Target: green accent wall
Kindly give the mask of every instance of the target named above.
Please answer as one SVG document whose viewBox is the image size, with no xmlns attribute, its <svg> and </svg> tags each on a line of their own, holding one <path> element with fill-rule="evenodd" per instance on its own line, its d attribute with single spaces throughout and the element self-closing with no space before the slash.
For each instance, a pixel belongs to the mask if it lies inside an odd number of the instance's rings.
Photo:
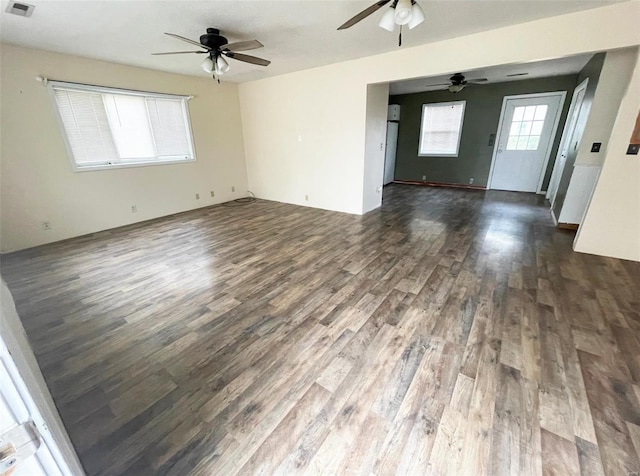
<svg viewBox="0 0 640 476">
<path fill-rule="evenodd" d="M 572 91 L 578 83 L 578 75 L 564 75 L 553 77 L 488 84 L 467 86 L 463 91 L 454 94 L 447 90 L 391 96 L 389 103 L 401 105 L 395 173 L 395 179 L 400 180 L 461 184 L 468 184 L 473 177 L 473 186 L 487 186 L 494 146 L 489 145 L 490 134 L 496 135 L 504 96 L 557 91 L 566 91 L 567 93 L 545 176 L 542 189 L 546 190 L 553 167 L 571 99 Z M 460 147 L 458 157 L 418 157 L 418 149 L 422 108 L 423 104 L 453 101 L 466 100 L 466 105 Z M 430 81 L 425 78 L 425 85 Z"/>
</svg>

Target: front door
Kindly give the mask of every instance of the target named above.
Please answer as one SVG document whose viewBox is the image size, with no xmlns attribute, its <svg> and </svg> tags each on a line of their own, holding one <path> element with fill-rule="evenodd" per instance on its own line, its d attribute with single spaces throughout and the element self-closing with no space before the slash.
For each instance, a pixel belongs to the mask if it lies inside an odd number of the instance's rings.
<svg viewBox="0 0 640 476">
<path fill-rule="evenodd" d="M 538 192 L 542 181 L 545 166 L 547 162 L 556 130 L 562 103 L 564 99 L 564 93 L 549 93 L 515 97 L 506 97 L 502 121 L 499 131 L 497 147 L 490 178 L 489 188 L 493 189 L 528 192 Z"/>
</svg>

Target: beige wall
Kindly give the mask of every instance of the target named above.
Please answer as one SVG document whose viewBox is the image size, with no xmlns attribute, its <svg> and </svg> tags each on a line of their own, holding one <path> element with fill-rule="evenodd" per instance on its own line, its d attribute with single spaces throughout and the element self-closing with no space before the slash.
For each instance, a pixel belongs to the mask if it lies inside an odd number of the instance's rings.
<svg viewBox="0 0 640 476">
<path fill-rule="evenodd" d="M 365 120 L 366 86 L 360 83 L 360 76 L 353 64 L 341 63 L 329 66 L 266 79 L 258 82 L 240 85 L 240 97 L 249 188 L 260 198 L 351 213 L 362 213 L 363 187 L 363 163 L 365 139 Z"/>
<path fill-rule="evenodd" d="M 579 230 L 574 249 L 581 252 L 614 257 L 636 261 L 640 261 L 640 155 L 626 155 L 626 151 L 637 117 L 640 112 L 640 58 L 636 57 L 636 63 L 632 78 L 624 96 L 613 127 L 599 179 L 584 219 Z"/>
<path fill-rule="evenodd" d="M 240 97 L 249 185 L 259 197 L 353 213 L 363 213 L 363 197 L 375 192 L 380 183 L 365 183 L 365 129 L 367 85 L 411 78 L 439 75 L 496 65 L 542 60 L 640 45 L 637 19 L 640 15 L 640 2 L 633 1 L 535 21 L 411 48 L 401 48 L 392 52 L 247 83 L 240 84 Z M 302 199 L 305 189 L 312 192 L 307 203 Z"/>
<path fill-rule="evenodd" d="M 0 249 L 4 252 L 16 250 L 230 200 L 246 194 L 247 186 L 237 84 L 217 84 L 210 80 L 172 74 L 48 52 L 1 45 L 1 80 L 0 111 L 2 120 L 0 153 L 1 165 L 1 208 Z M 57 80 L 195 96 L 189 105 L 197 161 L 193 163 L 79 172 L 73 172 L 46 88 L 33 78 L 38 75 Z M 41 230 L 40 221 L 51 221 L 52 230 Z M 135 204 L 138 212 L 133 214 L 130 207 Z M 200 194 L 200 200 L 195 200 L 195 192 Z M 213 189 L 215 198 L 209 196 Z"/>
<path fill-rule="evenodd" d="M 609 139 L 619 107 L 630 80 L 635 65 L 638 52 L 638 47 L 611 51 L 607 52 L 599 77 L 580 145 L 576 157 L 575 163 L 581 165 L 601 165 L 605 157 Z M 592 142 L 602 142 L 600 153 L 591 153 Z"/>
</svg>

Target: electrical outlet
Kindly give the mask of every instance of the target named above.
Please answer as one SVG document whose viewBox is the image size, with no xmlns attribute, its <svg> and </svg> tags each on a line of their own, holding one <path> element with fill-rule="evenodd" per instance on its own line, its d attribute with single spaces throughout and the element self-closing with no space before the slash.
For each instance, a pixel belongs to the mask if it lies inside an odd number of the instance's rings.
<svg viewBox="0 0 640 476">
<path fill-rule="evenodd" d="M 215 197 L 215 195 L 214 191 L 210 191 L 210 195 L 211 197 Z"/>
<path fill-rule="evenodd" d="M 40 224 L 41 229 L 44 230 L 51 230 L 52 228 L 51 222 L 49 221 L 42 221 Z"/>
<path fill-rule="evenodd" d="M 423 175 L 422 178 L 423 181 L 426 181 L 426 175 Z"/>
<path fill-rule="evenodd" d="M 198 200 L 200 199 L 200 194 L 198 193 L 195 194 L 195 199 Z"/>
<path fill-rule="evenodd" d="M 381 142 L 379 148 L 380 146 L 380 151 L 383 151 L 384 149 L 384 143 Z"/>
<path fill-rule="evenodd" d="M 131 208 L 131 213 L 137 213 L 137 207 L 136 205 L 132 205 Z"/>
<path fill-rule="evenodd" d="M 309 195 L 305 195 L 305 201 L 309 201 Z"/>
<path fill-rule="evenodd" d="M 474 183 L 474 179 L 473 177 L 469 179 L 469 184 L 473 184 Z"/>
<path fill-rule="evenodd" d="M 235 186 L 231 186 L 231 191 L 234 192 L 235 192 Z"/>
</svg>

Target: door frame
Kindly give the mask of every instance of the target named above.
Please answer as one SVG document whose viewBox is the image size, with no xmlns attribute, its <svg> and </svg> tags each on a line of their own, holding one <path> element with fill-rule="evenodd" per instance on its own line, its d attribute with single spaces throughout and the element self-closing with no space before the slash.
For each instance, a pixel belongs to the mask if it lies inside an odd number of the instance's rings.
<svg viewBox="0 0 640 476">
<path fill-rule="evenodd" d="M 551 186 L 556 180 L 556 190 L 554 194 L 553 200 L 550 201 L 552 210 L 557 195 L 557 191 L 563 170 L 558 169 L 559 159 L 567 142 L 570 144 L 575 127 L 569 136 L 567 133 L 566 128 L 569 124 L 571 118 L 574 113 L 579 115 L 582 104 L 581 104 L 579 109 L 575 109 L 577 105 L 575 101 L 579 93 L 582 89 L 586 90 L 589 82 L 589 78 L 585 78 L 582 82 L 575 87 L 572 95 L 571 102 L 563 130 L 562 136 L 557 153 L 554 165 L 546 195 L 546 198 L 549 199 L 551 194 Z"/>
<path fill-rule="evenodd" d="M 504 96 L 502 104 L 501 110 L 492 157 L 487 186 L 487 189 L 492 189 L 491 185 L 493 177 L 494 169 L 498 151 L 503 127 L 503 122 L 506 110 L 507 101 L 514 99 L 527 99 L 539 97 L 545 97 L 556 96 L 560 97 L 560 103 L 554 119 L 550 140 L 545 153 L 545 157 L 538 181 L 536 192 L 538 194 L 543 194 L 542 185 L 544 181 L 544 176 L 547 168 L 560 119 L 566 98 L 567 91 L 553 91 L 549 92 Z"/>
</svg>

